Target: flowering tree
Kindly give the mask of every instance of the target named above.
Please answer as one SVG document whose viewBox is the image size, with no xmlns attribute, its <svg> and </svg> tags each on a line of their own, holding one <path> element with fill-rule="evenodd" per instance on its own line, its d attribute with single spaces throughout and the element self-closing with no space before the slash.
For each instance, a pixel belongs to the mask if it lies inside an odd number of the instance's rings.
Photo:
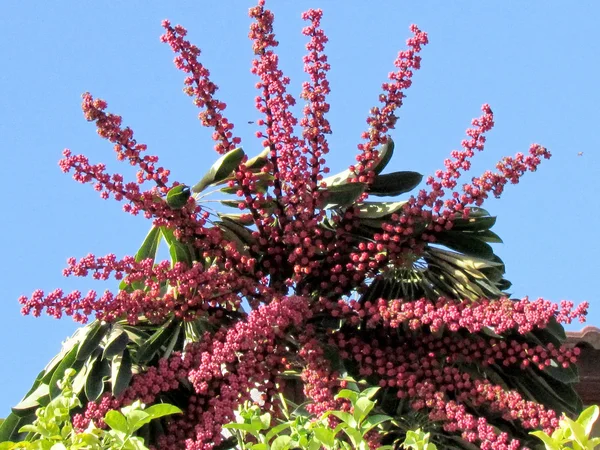
<svg viewBox="0 0 600 450">
<path fill-rule="evenodd" d="M 528 432 L 539 429 L 549 434 L 558 427 L 560 413 L 578 414 L 582 405 L 571 385 L 577 381 L 576 350 L 565 347 L 562 324 L 585 317 L 587 304 L 509 298 L 504 265 L 488 244 L 502 242 L 491 229 L 496 219 L 480 206 L 490 194 L 499 197 L 507 183 L 514 183 L 551 155 L 543 146 L 534 143 L 527 153 L 503 158 L 496 167 L 458 188 L 459 176 L 470 168 L 470 159 L 484 148 L 486 134 L 494 125 L 492 109 L 485 104 L 460 146 L 418 192 L 402 200 L 373 201 L 372 197 L 395 197 L 410 192 L 422 182 L 422 175 L 408 171 L 382 173 L 395 150 L 390 133 L 429 38 L 414 25 L 406 50 L 400 52 L 379 97 L 380 105 L 371 109 L 354 164 L 340 174 L 328 177 L 325 156 L 328 152 L 328 64 L 324 49 L 327 39 L 320 25 L 322 10 L 310 10 L 302 15 L 308 24 L 302 31 L 308 40 L 304 69 L 308 76 L 300 95 L 304 103 L 300 120 L 291 111 L 297 100 L 286 90 L 290 80 L 279 69 L 272 15 L 261 0 L 251 10 L 252 72 L 258 77 L 256 107 L 262 115 L 257 136 L 264 150 L 253 157 L 246 156 L 208 72 L 199 59 L 201 50 L 186 40 L 186 30 L 164 20 L 162 40 L 176 52 L 175 65 L 186 74 L 185 91 L 200 109 L 199 122 L 212 129 L 218 160 L 195 186 L 169 181 L 169 174 L 117 115 L 107 112 L 107 103 L 85 92 L 82 107 L 86 119 L 95 123 L 99 135 L 112 143 L 119 159 L 138 167 L 136 180 L 128 181 L 121 175 L 108 173 L 104 165 L 66 150 L 59 166 L 81 183 L 92 184 L 102 197 L 122 201 L 125 212 L 145 215 L 153 224 L 138 253 L 119 260 L 114 254 L 69 259 L 64 275 L 119 280 L 118 292 L 36 292 L 20 299 L 25 314 L 69 315 L 84 325 L 39 375 L 29 393 L 0 427 L 0 440 L 15 439 L 21 426 L 33 422 L 36 410 L 60 394 L 56 383 L 68 367 L 78 371 L 72 386 L 85 405 L 74 418 L 75 428 L 83 429 L 92 421 L 101 426 L 105 413 L 140 400 L 147 405 L 166 401 L 184 409 L 185 415 L 153 422 L 141 431 L 152 445 L 162 448 L 212 449 L 233 447 L 221 430 L 241 404 L 252 398 L 277 417 L 283 405 L 280 394 L 291 395 L 294 386 L 301 385 L 311 414 L 352 407 L 336 393 L 356 383 L 379 387 L 376 409 L 395 419 L 369 437 L 372 445 L 402 441 L 408 429 L 424 428 L 441 448 L 482 448 L 515 449 L 534 444 Z M 202 202 L 210 186 L 223 194 L 218 200 L 234 212 L 215 212 Z M 160 242 L 167 244 L 171 260 L 155 261 Z"/>
</svg>

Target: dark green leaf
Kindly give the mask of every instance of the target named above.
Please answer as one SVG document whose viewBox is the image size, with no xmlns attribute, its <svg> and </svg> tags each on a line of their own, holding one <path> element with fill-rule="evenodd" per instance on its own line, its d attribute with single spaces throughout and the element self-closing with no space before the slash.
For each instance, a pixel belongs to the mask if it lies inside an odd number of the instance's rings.
<svg viewBox="0 0 600 450">
<path fill-rule="evenodd" d="M 204 190 L 209 185 L 217 183 L 230 175 L 232 171 L 236 169 L 242 161 L 245 155 L 244 151 L 240 148 L 236 148 L 220 157 L 198 183 L 192 187 L 191 191 L 194 193 L 198 193 Z"/>
<path fill-rule="evenodd" d="M 161 237 L 161 227 L 152 227 L 135 256 L 136 263 L 146 259 L 152 259 L 154 262 Z M 143 282 L 137 281 L 128 286 L 125 281 L 121 281 L 119 288 L 121 290 L 127 289 L 132 292 L 133 290 L 145 288 Z"/>
<path fill-rule="evenodd" d="M 394 147 L 394 143 L 392 139 L 388 137 L 388 142 L 382 145 L 379 150 L 379 156 L 373 167 L 375 174 L 379 174 L 387 165 L 393 155 Z M 349 182 L 347 181 L 354 176 L 353 172 L 348 169 L 326 178 L 322 180 L 328 187 L 345 184 Z"/>
<path fill-rule="evenodd" d="M 88 358 L 77 373 L 73 379 L 72 383 L 73 391 L 78 395 L 82 392 L 87 381 L 87 379 L 94 364 L 101 356 L 101 348 L 97 348 Z"/>
<path fill-rule="evenodd" d="M 558 322 L 554 316 L 552 316 L 549 321 L 545 329 L 546 330 L 554 335 L 561 343 L 566 341 L 567 337 L 563 326 Z"/>
<path fill-rule="evenodd" d="M 368 189 L 369 194 L 380 196 L 396 196 L 410 191 L 421 183 L 423 175 L 419 173 L 410 171 L 399 171 L 387 174 L 377 175 Z"/>
<path fill-rule="evenodd" d="M 44 375 L 39 381 L 48 384 L 50 384 L 51 379 L 57 368 L 64 358 L 72 349 L 76 345 L 77 345 L 88 329 L 87 327 L 81 327 L 76 330 L 72 337 L 68 338 L 66 342 L 62 345 L 61 350 L 46 366 L 44 370 Z"/>
<path fill-rule="evenodd" d="M 348 206 L 355 202 L 365 191 L 368 186 L 364 183 L 348 183 L 346 184 L 334 185 L 327 187 L 324 191 L 324 196 L 322 204 L 320 206 L 321 208 L 342 207 Z"/>
<path fill-rule="evenodd" d="M 270 152 L 270 148 L 266 147 L 261 153 L 254 157 L 250 159 L 244 164 L 246 168 L 252 171 L 257 171 L 261 169 L 266 165 L 269 158 Z"/>
<path fill-rule="evenodd" d="M 98 348 L 102 340 L 111 328 L 111 324 L 107 323 L 102 324 L 100 321 L 95 321 L 91 326 L 90 332 L 85 337 L 85 339 L 80 342 L 76 357 L 77 361 L 81 361 L 87 359 L 92 353 L 92 352 Z"/>
<path fill-rule="evenodd" d="M 383 144 L 378 150 L 379 156 L 373 167 L 373 169 L 376 175 L 380 174 L 387 165 L 393 156 L 395 145 L 392 139 L 389 136 L 387 143 Z"/>
<path fill-rule="evenodd" d="M 138 349 L 136 357 L 136 362 L 143 364 L 148 363 L 166 342 L 171 338 L 173 334 L 179 326 L 179 324 L 172 316 L 169 320 L 159 327 L 157 331 Z"/>
<path fill-rule="evenodd" d="M 166 345 L 166 349 L 165 350 L 162 354 L 162 358 L 167 358 L 170 356 L 178 342 L 181 331 L 183 327 L 183 323 L 180 323 L 175 329 L 171 336 L 170 340 L 169 341 Z"/>
<path fill-rule="evenodd" d="M 449 231 L 444 231 L 435 235 L 436 239 L 436 244 L 440 244 L 467 255 L 473 256 L 485 259 L 489 259 L 493 257 L 494 253 L 490 245 L 480 240 L 465 233 Z"/>
<path fill-rule="evenodd" d="M 4 420 L 0 426 L 0 442 L 15 440 L 19 430 L 23 424 L 28 423 L 25 419 L 20 417 L 13 413 L 10 413 Z"/>
<path fill-rule="evenodd" d="M 403 206 L 408 202 L 404 201 L 401 201 L 399 202 L 369 202 L 359 203 L 355 205 L 358 209 L 358 217 L 362 218 L 375 219 L 381 218 L 392 214 L 397 212 L 401 210 Z"/>
<path fill-rule="evenodd" d="M 463 230 L 472 232 L 489 230 L 496 222 L 496 217 L 491 217 L 487 216 L 477 217 L 469 216 L 468 220 L 463 218 L 455 219 L 452 230 Z"/>
<path fill-rule="evenodd" d="M 248 225 L 252 225 L 254 222 L 252 215 L 248 213 L 236 214 L 226 214 L 218 213 L 219 218 L 229 220 L 239 225 L 243 226 Z"/>
<path fill-rule="evenodd" d="M 497 288 L 501 291 L 506 292 L 512 285 L 513 284 L 509 281 L 505 279 L 503 279 L 495 283 Z"/>
<path fill-rule="evenodd" d="M 77 361 L 76 357 L 78 350 L 78 345 L 76 345 L 67 353 L 58 366 L 51 379 L 49 383 L 50 395 L 51 398 L 54 398 L 60 394 L 60 389 L 57 384 L 63 378 L 65 370 L 69 368 L 72 368 L 76 370 L 83 365 L 83 361 Z"/>
<path fill-rule="evenodd" d="M 173 230 L 166 227 L 161 227 L 162 234 L 169 247 L 170 254 L 173 265 L 178 262 L 183 262 L 189 267 L 191 267 L 194 259 L 189 247 L 185 244 L 178 240 L 174 235 Z"/>
<path fill-rule="evenodd" d="M 86 396 L 89 401 L 95 401 L 101 396 L 104 391 L 104 380 L 110 376 L 111 372 L 109 360 L 97 358 L 89 369 L 89 373 L 87 377 L 84 390 Z"/>
<path fill-rule="evenodd" d="M 18 404 L 12 408 L 12 412 L 19 417 L 23 417 L 28 415 L 35 411 L 39 406 L 47 404 L 49 400 L 49 386 L 45 384 L 40 384 L 37 389 L 22 400 Z"/>
<path fill-rule="evenodd" d="M 483 208 L 471 206 L 470 208 L 469 206 L 469 217 L 479 217 L 490 216 L 489 212 Z"/>
<path fill-rule="evenodd" d="M 131 359 L 129 355 L 129 352 L 126 348 L 123 353 L 114 357 L 113 360 L 111 370 L 111 378 L 112 394 L 117 397 L 128 387 L 132 377 Z"/>
<path fill-rule="evenodd" d="M 276 178 L 272 174 L 261 172 L 254 175 L 254 179 L 253 192 L 260 193 L 265 193 Z M 227 194 L 235 194 L 243 188 L 236 182 L 233 186 L 229 186 L 221 188 L 220 192 Z"/>
<path fill-rule="evenodd" d="M 129 342 L 129 338 L 127 333 L 121 328 L 114 327 L 108 337 L 106 345 L 105 345 L 102 357 L 105 358 L 110 358 L 122 352 L 126 347 Z"/>
<path fill-rule="evenodd" d="M 573 365 L 569 365 L 566 369 L 554 361 L 552 361 L 551 365 L 545 367 L 544 372 L 556 380 L 562 383 L 571 384 L 579 382 L 579 376 L 577 366 Z"/>
<path fill-rule="evenodd" d="M 503 243 L 502 239 L 495 233 L 490 230 L 487 230 L 476 233 L 475 236 L 485 242 L 492 243 Z"/>
<path fill-rule="evenodd" d="M 249 246 L 255 245 L 257 239 L 252 236 L 252 231 L 242 224 L 234 220 L 226 215 L 220 215 L 222 222 L 214 222 L 219 225 L 221 229 L 226 228 L 230 230 L 236 234 L 242 242 Z"/>
</svg>

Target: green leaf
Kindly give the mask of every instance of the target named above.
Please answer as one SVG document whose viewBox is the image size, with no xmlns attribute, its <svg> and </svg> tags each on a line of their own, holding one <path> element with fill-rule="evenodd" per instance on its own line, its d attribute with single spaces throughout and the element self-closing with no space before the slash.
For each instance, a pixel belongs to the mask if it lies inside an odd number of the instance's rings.
<svg viewBox="0 0 600 450">
<path fill-rule="evenodd" d="M 166 345 L 164 352 L 162 352 L 162 354 L 161 358 L 168 358 L 171 354 L 176 346 L 179 339 L 179 336 L 184 325 L 180 323 L 179 326 L 176 327 L 174 331 L 171 335 L 171 337 L 169 341 Z"/>
<path fill-rule="evenodd" d="M 128 428 L 128 433 L 132 434 L 140 428 L 147 423 L 149 423 L 152 419 L 146 411 L 138 409 L 134 409 L 136 410 L 129 411 L 125 416 L 127 420 Z"/>
<path fill-rule="evenodd" d="M 174 235 L 173 230 L 166 227 L 161 227 L 161 231 L 164 238 L 168 245 L 173 266 L 178 262 L 183 262 L 189 267 L 191 267 L 194 259 L 189 247 L 185 244 L 178 240 Z"/>
<path fill-rule="evenodd" d="M 364 183 L 348 183 L 346 184 L 334 185 L 330 186 L 323 190 L 324 196 L 320 208 L 345 207 L 354 203 L 365 191 L 368 186 Z"/>
<path fill-rule="evenodd" d="M 261 169 L 266 165 L 270 155 L 270 147 L 266 147 L 261 153 L 250 159 L 244 164 L 246 168 L 252 171 L 257 171 Z"/>
<path fill-rule="evenodd" d="M 166 342 L 171 338 L 173 334 L 179 326 L 179 322 L 173 317 L 170 317 L 165 323 L 158 327 L 157 331 L 143 344 L 138 348 L 136 356 L 136 362 L 143 364 L 148 363 Z"/>
<path fill-rule="evenodd" d="M 21 425 L 26 422 L 26 419 L 20 417 L 13 413 L 10 413 L 4 420 L 0 426 L 0 441 L 8 441 L 11 439 L 16 439 L 18 435 L 18 431 Z"/>
<path fill-rule="evenodd" d="M 252 215 L 247 213 L 237 214 L 228 214 L 218 213 L 218 216 L 222 219 L 227 219 L 239 224 L 244 225 L 250 225 L 254 223 L 254 221 Z"/>
<path fill-rule="evenodd" d="M 105 346 L 103 351 L 102 358 L 111 358 L 116 355 L 122 352 L 126 347 L 129 342 L 129 337 L 127 333 L 121 328 L 113 327 L 107 339 L 107 342 Z"/>
<path fill-rule="evenodd" d="M 180 184 L 172 188 L 167 192 L 166 201 L 167 205 L 172 209 L 179 209 L 183 208 L 186 204 L 191 195 L 190 188 L 184 184 Z"/>
<path fill-rule="evenodd" d="M 411 171 L 400 171 L 376 176 L 373 182 L 368 188 L 369 194 L 380 196 L 396 196 L 410 191 L 421 183 L 423 175 L 419 173 Z"/>
<path fill-rule="evenodd" d="M 95 321 L 91 325 L 90 331 L 80 343 L 76 356 L 77 361 L 82 361 L 88 358 L 95 350 L 99 348 L 100 343 L 112 326 L 111 324 L 107 323 L 102 324 L 100 321 Z"/>
<path fill-rule="evenodd" d="M 576 442 L 582 446 L 582 448 L 586 448 L 584 446 L 587 442 L 587 438 L 584 427 L 581 424 L 574 421 L 567 416 L 563 416 L 562 420 L 566 423 L 572 434 L 572 439 L 574 436 Z"/>
<path fill-rule="evenodd" d="M 270 427 L 271 423 L 271 415 L 270 413 L 266 413 L 259 416 L 259 419 L 263 427 L 263 429 L 266 429 Z"/>
<path fill-rule="evenodd" d="M 104 390 L 104 382 L 105 378 L 109 377 L 111 372 L 108 359 L 101 359 L 99 358 L 94 361 L 89 369 L 89 373 L 86 379 L 84 390 L 86 396 L 89 401 L 96 401 L 102 394 Z"/>
<path fill-rule="evenodd" d="M 486 230 L 479 232 L 475 233 L 475 236 L 481 240 L 488 243 L 503 243 L 503 241 L 497 234 L 490 230 Z"/>
<path fill-rule="evenodd" d="M 599 414 L 599 406 L 594 405 L 585 409 L 580 415 L 577 421 L 584 429 L 586 436 L 589 436 L 592 430 L 594 424 L 598 418 Z"/>
<path fill-rule="evenodd" d="M 380 173 L 387 165 L 393 155 L 394 147 L 394 143 L 392 139 L 388 137 L 388 142 L 382 145 L 379 150 L 378 148 L 379 156 L 373 167 L 373 169 L 376 175 Z M 354 173 L 348 169 L 339 173 L 323 179 L 322 181 L 329 187 L 348 183 L 349 178 L 353 177 Z"/>
<path fill-rule="evenodd" d="M 380 389 L 380 388 L 376 386 L 374 387 L 370 387 L 363 390 L 359 395 L 366 398 L 371 399 L 375 396 Z"/>
<path fill-rule="evenodd" d="M 571 384 L 579 382 L 579 375 L 577 370 L 577 366 L 571 365 L 566 368 L 563 367 L 553 360 L 552 359 L 550 366 L 546 366 L 544 369 L 544 372 L 562 383 Z"/>
<path fill-rule="evenodd" d="M 341 389 L 335 397 L 337 399 L 341 398 L 348 399 L 349 399 L 352 404 L 353 404 L 357 401 L 359 393 L 355 391 L 348 389 Z"/>
<path fill-rule="evenodd" d="M 240 147 L 226 153 L 220 157 L 198 183 L 192 187 L 191 191 L 194 193 L 202 192 L 207 186 L 217 183 L 230 175 L 232 171 L 238 167 L 244 158 L 245 154 L 241 147 Z"/>
<path fill-rule="evenodd" d="M 155 260 L 162 233 L 162 227 L 155 227 L 153 226 L 145 238 L 135 257 L 136 263 L 147 259 Z M 130 290 L 140 289 L 144 289 L 144 284 L 140 281 L 136 281 L 130 285 Z M 125 281 L 121 281 L 118 288 L 122 290 L 129 288 Z"/>
<path fill-rule="evenodd" d="M 78 395 L 81 393 L 84 388 L 87 378 L 92 367 L 96 360 L 100 358 L 101 349 L 97 348 L 88 358 L 76 374 L 72 381 L 72 388 L 74 393 Z"/>
<path fill-rule="evenodd" d="M 355 205 L 358 209 L 358 217 L 362 218 L 375 219 L 381 218 L 392 214 L 400 211 L 407 201 L 401 201 L 397 202 L 370 202 L 358 203 Z"/>
<path fill-rule="evenodd" d="M 484 231 L 488 230 L 493 227 L 496 222 L 496 217 L 490 216 L 483 216 L 479 217 L 470 215 L 468 219 L 460 218 L 455 219 L 453 225 L 452 230 L 462 230 L 472 232 Z"/>
<path fill-rule="evenodd" d="M 319 427 L 314 429 L 314 434 L 317 440 L 329 447 L 333 448 L 335 441 L 335 433 L 331 429 L 324 427 Z"/>
<path fill-rule="evenodd" d="M 51 378 L 49 385 L 49 389 L 50 397 L 53 398 L 57 397 L 61 391 L 58 386 L 58 382 L 63 378 L 65 370 L 71 368 L 77 370 L 83 365 L 83 361 L 77 361 L 76 358 L 78 350 L 78 345 L 75 345 L 69 352 L 62 360 Z"/>
<path fill-rule="evenodd" d="M 112 394 L 117 397 L 128 387 L 132 377 L 131 359 L 128 351 L 126 348 L 123 353 L 114 357 L 113 360 L 111 370 L 111 378 Z"/>
<path fill-rule="evenodd" d="M 389 136 L 387 142 L 381 146 L 378 150 L 379 155 L 373 167 L 373 169 L 376 175 L 380 174 L 387 165 L 391 159 L 393 155 L 395 146 L 394 142 Z"/>
<path fill-rule="evenodd" d="M 485 259 L 491 259 L 494 254 L 490 245 L 476 238 L 461 232 L 446 231 L 435 234 L 436 244 L 440 244 L 467 255 Z"/>
<path fill-rule="evenodd" d="M 322 416 L 325 417 L 329 415 L 333 415 L 339 419 L 344 423 L 349 426 L 353 428 L 357 428 L 357 423 L 353 416 L 350 413 L 342 411 L 328 411 Z"/>
<path fill-rule="evenodd" d="M 563 326 L 558 322 L 554 316 L 551 317 L 547 325 L 544 329 L 549 332 L 553 334 L 561 343 L 566 341 L 567 337 Z"/>
<path fill-rule="evenodd" d="M 360 396 L 354 404 L 354 418 L 357 424 L 361 424 L 362 422 L 373 408 L 375 405 L 375 403 L 367 398 Z"/>
<path fill-rule="evenodd" d="M 23 417 L 28 415 L 35 411 L 39 406 L 43 406 L 43 404 L 47 404 L 49 400 L 49 386 L 46 384 L 40 384 L 36 389 L 25 398 L 12 408 L 12 412 L 19 417 Z"/>
<path fill-rule="evenodd" d="M 155 404 L 145 409 L 145 411 L 151 418 L 153 420 L 164 416 L 176 414 L 181 414 L 182 410 L 174 405 L 163 403 L 159 404 Z"/>
<path fill-rule="evenodd" d="M 292 422 L 285 422 L 280 424 L 279 424 L 271 428 L 265 437 L 267 441 L 270 441 L 273 437 L 278 435 L 279 434 L 284 430 L 288 429 L 292 426 Z"/>
<path fill-rule="evenodd" d="M 392 420 L 392 417 L 386 415 L 378 414 L 367 417 L 363 423 L 361 427 L 361 431 L 363 435 L 367 433 L 372 429 L 382 423 Z"/>
<path fill-rule="evenodd" d="M 48 363 L 44 369 L 44 376 L 38 381 L 48 384 L 50 384 L 51 379 L 60 363 L 61 363 L 64 357 L 71 351 L 74 346 L 78 344 L 82 336 L 88 331 L 88 327 L 82 327 L 77 329 L 73 335 L 65 341 L 61 348 L 60 352 Z M 33 387 L 30 392 L 34 390 Z"/>
<path fill-rule="evenodd" d="M 113 430 L 122 432 L 123 433 L 128 433 L 128 428 L 127 421 L 124 415 L 120 412 L 116 410 L 111 410 L 106 413 L 104 418 L 104 422 Z"/>
<path fill-rule="evenodd" d="M 287 450 L 290 448 L 291 444 L 291 438 L 292 437 L 283 435 L 276 438 L 271 444 L 271 450 Z"/>
</svg>

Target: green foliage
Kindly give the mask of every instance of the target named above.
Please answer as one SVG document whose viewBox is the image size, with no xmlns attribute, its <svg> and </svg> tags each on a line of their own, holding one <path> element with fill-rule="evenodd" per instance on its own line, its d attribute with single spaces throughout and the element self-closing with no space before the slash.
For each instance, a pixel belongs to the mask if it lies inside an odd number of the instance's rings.
<svg viewBox="0 0 600 450">
<path fill-rule="evenodd" d="M 560 427 L 553 432 L 551 436 L 542 431 L 535 431 L 530 433 L 542 440 L 545 445 L 546 450 L 561 450 L 565 449 L 584 450 L 591 450 L 596 448 L 600 443 L 600 438 L 590 438 L 590 434 L 592 430 L 593 426 L 599 415 L 599 407 L 595 405 L 587 408 L 580 414 L 577 420 L 573 420 L 564 415 L 560 423 Z"/>
<path fill-rule="evenodd" d="M 237 422 L 227 424 L 223 427 L 232 432 L 237 439 L 239 448 L 243 450 L 286 450 L 291 449 L 314 450 L 324 449 L 329 450 L 368 450 L 369 446 L 366 437 L 369 432 L 380 432 L 383 425 L 391 420 L 390 416 L 379 414 L 370 414 L 377 404 L 372 399 L 380 388 L 371 387 L 361 392 L 344 389 L 336 397 L 349 400 L 352 407 L 352 413 L 337 410 L 327 412 L 317 419 L 312 418 L 303 412 L 301 408 L 297 408 L 293 413 L 288 415 L 287 420 L 273 425 L 273 419 L 269 413 L 262 414 L 258 406 L 244 407 L 239 412 Z M 330 425 L 329 416 L 335 416 L 338 423 L 333 429 Z M 379 449 L 392 449 L 392 446 L 383 446 Z M 284 410 L 288 411 L 287 404 Z M 286 403 L 282 396 L 282 402 Z"/>
<path fill-rule="evenodd" d="M 71 421 L 71 411 L 80 407 L 81 403 L 74 389 L 75 370 L 67 369 L 58 384 L 60 391 L 58 396 L 51 401 L 47 406 L 38 408 L 35 413 L 36 419 L 30 424 L 24 425 L 19 429 L 19 433 L 27 433 L 25 439 L 18 442 L 5 441 L 0 443 L 0 450 L 15 450 L 19 449 L 34 450 L 77 450 L 81 449 L 92 450 L 147 450 L 144 439 L 134 435 L 142 427 L 154 419 L 181 412 L 180 408 L 167 404 L 157 404 L 145 409 L 143 404 L 137 401 L 119 411 L 111 410 L 105 415 L 104 420 L 110 429 L 106 430 L 95 427 L 92 422 L 87 429 L 82 432 L 76 432 Z"/>
<path fill-rule="evenodd" d="M 402 443 L 403 448 L 413 450 L 437 450 L 437 446 L 433 443 L 429 443 L 430 433 L 426 433 L 420 429 L 415 430 L 409 430 L 406 435 L 406 438 L 403 444 Z"/>
</svg>

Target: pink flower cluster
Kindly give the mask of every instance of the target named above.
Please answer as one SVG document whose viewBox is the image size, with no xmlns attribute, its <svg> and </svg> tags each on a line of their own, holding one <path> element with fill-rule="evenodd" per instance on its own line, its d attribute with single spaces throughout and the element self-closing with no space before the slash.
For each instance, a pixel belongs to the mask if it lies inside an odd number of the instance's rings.
<svg viewBox="0 0 600 450">
<path fill-rule="evenodd" d="M 396 329 L 403 323 L 407 323 L 411 329 L 420 329 L 427 325 L 433 333 L 446 326 L 451 331 L 458 331 L 461 327 L 473 333 L 481 331 L 484 327 L 489 327 L 499 334 L 515 329 L 519 334 L 524 334 L 536 328 L 545 328 L 552 317 L 556 318 L 559 323 L 569 323 L 576 318 L 584 322 L 589 304 L 584 302 L 575 308 L 572 302 L 563 301 L 560 306 L 544 299 L 540 298 L 532 302 L 527 297 L 517 301 L 505 298 L 495 300 L 481 299 L 475 302 L 468 300 L 459 301 L 442 297 L 435 300 L 424 298 L 414 301 L 380 299 L 373 303 L 367 301 L 362 305 L 354 300 L 348 303 L 341 302 L 341 309 L 348 314 L 351 310 L 357 314 L 349 315 L 351 321 L 356 322 L 356 319 L 366 318 L 368 327 L 375 327 L 380 324 Z"/>
<path fill-rule="evenodd" d="M 242 140 L 238 137 L 234 137 L 232 132 L 234 125 L 225 118 L 222 114 L 226 107 L 226 103 L 216 100 L 214 95 L 218 88 L 209 78 L 210 72 L 199 61 L 200 49 L 185 39 L 188 30 L 179 25 L 172 27 L 168 20 L 164 20 L 162 24 L 166 34 L 161 36 L 161 41 L 169 44 L 177 55 L 174 61 L 176 67 L 190 75 L 184 81 L 186 87 L 184 92 L 195 99 L 195 105 L 204 110 L 198 116 L 203 125 L 214 129 L 213 138 L 217 143 L 214 149 L 219 153 L 225 153 L 235 148 Z"/>
<path fill-rule="evenodd" d="M 234 419 L 234 412 L 238 405 L 249 398 L 251 388 L 259 388 L 274 396 L 274 381 L 286 365 L 287 345 L 285 338 L 291 331 L 300 329 L 311 316 L 308 299 L 296 296 L 275 299 L 249 314 L 246 321 L 241 321 L 228 329 L 222 328 L 214 334 L 206 333 L 199 342 L 191 344 L 185 349 L 185 354 L 175 353 L 167 360 L 161 360 L 157 368 L 153 367 L 140 374 L 135 375 L 129 388 L 117 399 L 105 394 L 98 403 L 88 402 L 85 413 L 75 418 L 74 425 L 80 429 L 87 427 L 90 420 L 94 420 L 98 425 L 102 424 L 101 419 L 109 409 L 117 409 L 138 399 L 148 404 L 155 402 L 159 394 L 179 388 L 183 379 L 193 387 L 184 417 L 175 417 L 159 443 L 162 449 L 179 449 L 184 441 L 188 449 L 209 450 L 221 442 L 221 425 Z"/>
<path fill-rule="evenodd" d="M 205 269 L 204 264 L 197 262 L 187 269 L 183 263 L 178 263 L 171 267 L 170 261 L 162 261 L 155 265 L 151 258 L 137 262 L 134 257 L 128 256 L 119 261 L 114 254 L 96 258 L 91 254 L 77 261 L 73 258 L 68 259 L 68 266 L 63 272 L 66 277 L 71 275 L 86 277 L 91 270 L 93 279 L 107 280 L 112 274 L 116 280 L 123 280 L 127 286 L 133 286 L 135 282 L 142 285 L 134 289 L 122 289 L 116 295 L 107 290 L 99 298 L 94 290 L 83 296 L 78 290 L 66 295 L 59 288 L 45 296 L 42 290 L 37 291 L 29 298 L 23 296 L 19 300 L 23 306 L 22 313 L 39 316 L 44 308 L 49 315 L 60 318 L 63 312 L 81 323 L 86 323 L 88 315 L 95 313 L 97 319 L 111 322 L 121 317 L 126 317 L 130 323 L 135 324 L 142 315 L 155 323 L 162 323 L 170 314 L 185 320 L 193 320 L 206 313 L 209 309 L 218 307 L 228 310 L 239 310 L 242 296 L 260 296 L 268 292 L 268 288 L 258 283 L 254 279 L 241 275 L 233 270 L 221 270 L 216 265 Z"/>
<path fill-rule="evenodd" d="M 379 101 L 384 105 L 380 108 L 373 107 L 367 120 L 370 129 L 363 133 L 361 137 L 368 142 L 358 145 L 358 149 L 362 152 L 356 157 L 357 165 L 349 167 L 355 173 L 355 181 L 366 182 L 372 182 L 373 175 L 372 166 L 379 156 L 378 152 L 375 148 L 379 145 L 387 142 L 387 134 L 389 130 L 394 129 L 397 119 L 395 111 L 403 105 L 404 91 L 411 86 L 414 71 L 420 69 L 421 61 L 420 51 L 428 42 L 427 33 L 423 32 L 415 25 L 411 25 L 410 29 L 414 36 L 407 40 L 408 49 L 400 52 L 394 64 L 398 70 L 389 74 L 389 82 L 383 83 L 382 88 L 384 92 L 379 97 Z"/>
</svg>

